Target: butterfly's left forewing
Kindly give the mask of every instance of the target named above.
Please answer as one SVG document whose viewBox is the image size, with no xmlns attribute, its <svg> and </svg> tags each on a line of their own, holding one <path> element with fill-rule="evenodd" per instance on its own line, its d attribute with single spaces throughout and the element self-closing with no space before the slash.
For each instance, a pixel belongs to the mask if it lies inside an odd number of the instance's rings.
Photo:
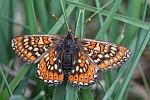
<svg viewBox="0 0 150 100">
<path fill-rule="evenodd" d="M 41 58 L 46 52 L 49 48 L 53 47 L 57 44 L 61 44 L 62 43 L 61 39 L 62 40 L 64 39 L 59 36 L 55 35 L 25 35 L 23 36 L 19 36 L 13 39 L 12 42 L 12 47 L 15 52 L 23 61 L 27 61 L 29 63 L 34 63 L 38 62 Z"/>
<path fill-rule="evenodd" d="M 128 60 L 130 56 L 131 52 L 130 50 L 122 46 L 116 45 L 112 43 L 105 42 L 93 40 L 91 39 L 80 38 L 76 40 L 81 44 L 83 49 L 85 50 L 89 57 L 91 57 L 95 63 L 99 66 L 99 69 L 103 71 L 110 70 L 114 69 L 120 66 Z"/>
</svg>

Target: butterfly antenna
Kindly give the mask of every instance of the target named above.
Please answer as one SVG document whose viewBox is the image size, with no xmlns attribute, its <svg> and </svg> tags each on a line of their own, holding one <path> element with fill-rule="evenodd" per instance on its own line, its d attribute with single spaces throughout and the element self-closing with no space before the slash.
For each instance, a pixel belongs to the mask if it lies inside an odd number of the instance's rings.
<svg viewBox="0 0 150 100">
<path fill-rule="evenodd" d="M 63 24 L 53 13 L 52 17 L 56 19 L 59 23 Z"/>
<path fill-rule="evenodd" d="M 91 21 L 90 17 L 89 19 L 88 19 L 83 23 L 76 27 L 76 29 L 81 26 L 85 24 L 86 23 Z"/>
</svg>

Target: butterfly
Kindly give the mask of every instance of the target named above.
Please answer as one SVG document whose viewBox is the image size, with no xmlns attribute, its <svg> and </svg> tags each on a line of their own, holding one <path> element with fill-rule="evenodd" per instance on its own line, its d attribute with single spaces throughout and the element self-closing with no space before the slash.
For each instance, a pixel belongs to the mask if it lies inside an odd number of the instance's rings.
<svg viewBox="0 0 150 100">
<path fill-rule="evenodd" d="M 66 36 L 56 35 L 31 35 L 17 36 L 16 38 L 12 39 L 12 47 L 15 52 L 19 57 L 20 58 L 28 63 L 38 63 L 38 66 L 36 72 L 36 76 L 45 83 L 49 86 L 57 85 L 62 83 L 64 79 L 64 75 L 68 76 L 68 81 L 74 86 L 79 86 L 77 87 L 85 88 L 90 86 L 94 84 L 97 78 L 97 74 L 98 70 L 105 71 L 114 69 L 120 66 L 128 60 L 131 54 L 131 52 L 129 49 L 122 46 L 111 43 L 90 39 L 82 38 L 74 38 L 72 35 L 72 30 L 68 30 L 68 34 Z"/>
</svg>

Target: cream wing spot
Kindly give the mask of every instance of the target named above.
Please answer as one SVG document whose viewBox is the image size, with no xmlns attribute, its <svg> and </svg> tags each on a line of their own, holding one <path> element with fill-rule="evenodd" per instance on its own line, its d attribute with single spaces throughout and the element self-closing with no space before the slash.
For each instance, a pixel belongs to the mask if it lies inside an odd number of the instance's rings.
<svg viewBox="0 0 150 100">
<path fill-rule="evenodd" d="M 88 50 L 85 46 L 84 49 L 84 50 Z"/>
<path fill-rule="evenodd" d="M 53 81 L 51 80 L 49 80 L 48 83 L 53 83 Z"/>
<path fill-rule="evenodd" d="M 79 66 L 77 66 L 76 69 L 76 71 L 79 71 Z"/>
<path fill-rule="evenodd" d="M 50 69 L 52 72 L 54 69 L 54 67 L 52 65 Z"/>
<path fill-rule="evenodd" d="M 79 58 L 81 55 L 80 51 L 78 54 Z"/>
<path fill-rule="evenodd" d="M 59 82 L 57 80 L 53 80 L 55 81 L 53 82 L 57 84 Z"/>
<path fill-rule="evenodd" d="M 45 51 L 49 50 L 45 47 L 47 46 L 43 46 L 44 51 Z"/>
<path fill-rule="evenodd" d="M 75 70 L 72 70 L 71 73 L 75 73 Z"/>
<path fill-rule="evenodd" d="M 107 58 L 111 57 L 107 54 L 105 55 L 103 56 Z"/>
<path fill-rule="evenodd" d="M 99 51 L 100 50 L 99 45 L 97 42 L 95 49 L 94 47 L 94 50 Z"/>
<path fill-rule="evenodd" d="M 89 65 L 89 62 L 86 58 L 85 62 Z"/>
<path fill-rule="evenodd" d="M 32 49 L 35 51 L 36 51 L 40 50 L 37 48 Z"/>
<path fill-rule="evenodd" d="M 52 66 L 48 65 L 48 69 L 52 68 L 50 67 Z"/>
<path fill-rule="evenodd" d="M 34 53 L 39 57 L 41 54 L 39 54 L 39 52 Z"/>
<path fill-rule="evenodd" d="M 87 69 L 83 68 L 83 72 L 86 72 L 86 70 Z"/>
<path fill-rule="evenodd" d="M 29 46 L 30 45 L 25 45 L 25 48 L 28 48 Z"/>
<path fill-rule="evenodd" d="M 40 75 L 40 71 L 38 69 L 37 71 L 38 75 Z"/>
<path fill-rule="evenodd" d="M 38 44 L 44 44 L 42 37 L 39 37 L 39 41 Z"/>
<path fill-rule="evenodd" d="M 58 68 L 57 64 L 54 65 L 55 70 L 59 69 Z"/>
<path fill-rule="evenodd" d="M 28 36 L 27 38 L 26 36 L 23 41 L 24 42 L 28 42 L 29 40 Z"/>
<path fill-rule="evenodd" d="M 49 56 L 49 53 L 47 53 L 43 56 L 45 57 Z"/>
<path fill-rule="evenodd" d="M 83 71 L 80 67 L 80 71 L 79 69 L 80 73 L 83 73 Z"/>
<path fill-rule="evenodd" d="M 94 78 L 97 78 L 97 75 L 95 73 Z"/>
<path fill-rule="evenodd" d="M 117 49 L 116 48 L 112 46 L 111 48 L 113 51 L 117 51 Z"/>
<path fill-rule="evenodd" d="M 78 85 L 81 86 L 84 84 L 81 82 L 79 82 Z"/>
<path fill-rule="evenodd" d="M 57 72 L 62 73 L 62 70 L 60 69 L 57 70 L 59 71 Z"/>
<path fill-rule="evenodd" d="M 93 54 L 93 50 L 90 50 L 90 53 L 87 55 L 92 56 Z"/>
<path fill-rule="evenodd" d="M 81 60 L 79 58 L 78 62 L 81 63 Z"/>
<path fill-rule="evenodd" d="M 32 50 L 34 48 L 31 46 L 29 46 L 28 50 Z"/>
<path fill-rule="evenodd" d="M 57 59 L 58 58 L 53 58 L 53 61 L 56 61 Z"/>
<path fill-rule="evenodd" d="M 49 60 L 46 65 L 49 66 Z"/>
<path fill-rule="evenodd" d="M 57 53 L 57 51 L 54 51 L 55 56 Z"/>
<path fill-rule="evenodd" d="M 98 54 L 99 59 L 100 58 L 103 58 L 103 55 L 102 54 Z"/>
<path fill-rule="evenodd" d="M 25 42 L 24 44 L 25 46 L 28 45 L 28 42 Z"/>
<path fill-rule="evenodd" d="M 88 86 L 88 83 L 84 83 L 85 86 Z"/>
<path fill-rule="evenodd" d="M 46 57 L 46 61 L 49 61 L 50 57 L 48 57 L 50 56 Z"/>
</svg>

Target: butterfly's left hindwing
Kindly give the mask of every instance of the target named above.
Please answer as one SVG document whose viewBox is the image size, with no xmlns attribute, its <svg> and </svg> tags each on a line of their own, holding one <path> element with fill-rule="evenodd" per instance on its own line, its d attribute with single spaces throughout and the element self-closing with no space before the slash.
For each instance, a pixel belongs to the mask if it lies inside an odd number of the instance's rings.
<svg viewBox="0 0 150 100">
<path fill-rule="evenodd" d="M 95 64 L 91 62 L 93 61 L 89 58 L 87 56 L 83 51 L 79 49 L 80 50 L 75 50 L 72 55 L 72 66 L 69 77 L 68 78 L 69 82 L 74 85 L 77 86 L 84 88 L 89 86 L 95 83 L 97 76 L 97 68 Z"/>
</svg>

